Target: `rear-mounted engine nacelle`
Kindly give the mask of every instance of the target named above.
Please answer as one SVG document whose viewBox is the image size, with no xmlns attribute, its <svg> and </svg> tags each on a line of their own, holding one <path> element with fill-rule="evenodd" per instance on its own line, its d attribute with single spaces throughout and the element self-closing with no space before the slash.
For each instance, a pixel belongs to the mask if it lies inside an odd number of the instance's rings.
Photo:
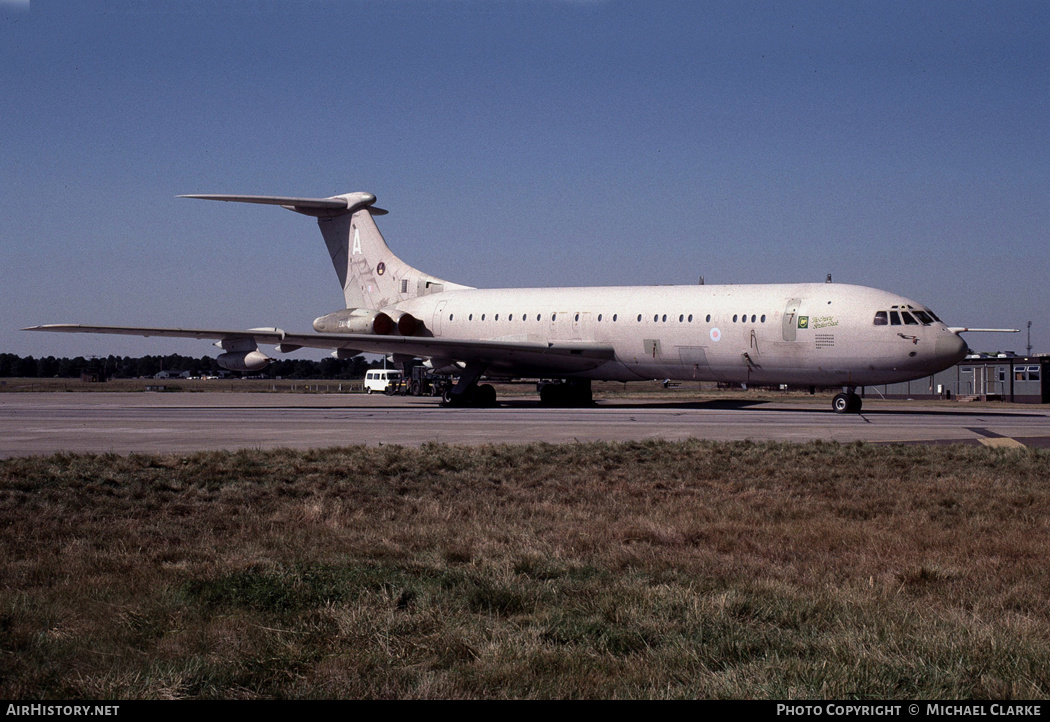
<svg viewBox="0 0 1050 722">
<path fill-rule="evenodd" d="M 411 336 L 415 335 L 422 325 L 415 317 L 407 313 L 401 313 L 394 311 L 388 313 L 396 320 L 397 328 L 400 335 L 405 336 Z"/>
<path fill-rule="evenodd" d="M 233 371 L 258 371 L 263 369 L 270 363 L 271 359 L 258 350 L 243 352 L 230 352 L 219 355 L 216 360 L 219 366 L 225 369 Z"/>
<path fill-rule="evenodd" d="M 412 315 L 393 309 L 376 310 L 355 308 L 337 311 L 315 319 L 312 325 L 316 331 L 322 333 L 345 333 L 387 335 L 393 334 L 396 330 L 397 334 L 404 336 L 415 336 L 422 327 L 422 323 Z"/>
<path fill-rule="evenodd" d="M 394 320 L 384 312 L 371 309 L 359 309 L 355 308 L 337 311 L 315 319 L 312 327 L 319 333 L 345 333 L 388 335 L 394 332 L 395 326 Z"/>
</svg>

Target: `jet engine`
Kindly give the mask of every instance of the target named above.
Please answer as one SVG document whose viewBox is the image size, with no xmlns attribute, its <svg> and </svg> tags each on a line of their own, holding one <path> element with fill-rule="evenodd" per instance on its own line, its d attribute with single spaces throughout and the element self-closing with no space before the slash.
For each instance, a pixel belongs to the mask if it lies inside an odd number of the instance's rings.
<svg viewBox="0 0 1050 722">
<path fill-rule="evenodd" d="M 415 335 L 422 325 L 420 321 L 410 314 L 390 309 L 384 311 L 395 320 L 397 326 L 398 332 L 401 336 L 411 336 Z"/>
<path fill-rule="evenodd" d="M 372 309 L 352 308 L 334 312 L 318 318 L 313 321 L 313 328 L 319 333 L 351 333 L 385 335 L 391 334 L 395 328 L 395 321 L 386 313 Z"/>
<path fill-rule="evenodd" d="M 314 320 L 313 327 L 317 332 L 327 333 L 391 335 L 396 331 L 400 336 L 413 336 L 422 328 L 422 323 L 412 315 L 393 309 L 376 310 L 372 309 L 352 308 L 333 312 Z"/>
</svg>

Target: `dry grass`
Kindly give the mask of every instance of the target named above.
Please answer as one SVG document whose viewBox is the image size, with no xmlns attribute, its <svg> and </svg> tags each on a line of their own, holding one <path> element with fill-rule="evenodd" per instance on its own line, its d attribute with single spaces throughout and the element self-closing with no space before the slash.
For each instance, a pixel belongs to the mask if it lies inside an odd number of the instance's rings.
<svg viewBox="0 0 1050 722">
<path fill-rule="evenodd" d="M 1036 450 L 819 444 L 793 445 L 691 442 L 479 447 L 358 447 L 311 451 L 204 453 L 186 457 L 58 456 L 0 461 L 0 696 L 7 698 L 497 697 L 966 698 L 1046 697 L 1050 688 L 1050 454 Z"/>
</svg>

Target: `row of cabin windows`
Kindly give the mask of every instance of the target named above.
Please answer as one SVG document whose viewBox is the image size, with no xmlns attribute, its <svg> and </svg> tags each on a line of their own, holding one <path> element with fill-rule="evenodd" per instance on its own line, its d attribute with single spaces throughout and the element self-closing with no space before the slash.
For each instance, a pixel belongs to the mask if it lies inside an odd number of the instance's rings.
<svg viewBox="0 0 1050 722">
<path fill-rule="evenodd" d="M 766 315 L 750 314 L 750 323 L 766 323 Z M 748 314 L 734 314 L 732 318 L 733 323 L 739 322 L 748 323 Z M 694 314 L 680 314 L 678 319 L 680 323 L 685 322 L 692 323 L 694 319 Z M 668 314 L 654 314 L 653 323 L 667 322 Z M 551 322 L 556 322 L 557 313 L 551 313 Z M 508 314 L 506 321 L 514 321 L 514 314 Z M 597 322 L 603 322 L 603 314 L 597 314 Z M 613 314 L 611 322 L 617 322 L 619 314 Z M 574 316 L 574 322 L 578 322 L 581 316 L 577 312 Z M 705 318 L 705 322 L 711 322 L 712 316 L 708 313 Z M 527 321 L 529 317 L 525 314 L 521 314 L 521 321 Z M 536 314 L 536 322 L 542 321 L 542 314 Z M 467 321 L 474 321 L 474 314 L 470 313 Z M 480 321 L 486 321 L 486 313 L 480 315 Z M 643 314 L 637 314 L 637 321 L 642 322 Z M 454 320 L 454 313 L 449 313 L 449 321 Z M 501 314 L 495 314 L 493 320 L 498 321 Z"/>
</svg>

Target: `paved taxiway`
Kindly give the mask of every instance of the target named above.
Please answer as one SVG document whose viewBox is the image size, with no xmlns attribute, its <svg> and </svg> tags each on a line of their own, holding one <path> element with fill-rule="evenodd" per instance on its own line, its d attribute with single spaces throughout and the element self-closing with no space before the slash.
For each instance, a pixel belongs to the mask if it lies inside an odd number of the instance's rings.
<svg viewBox="0 0 1050 722">
<path fill-rule="evenodd" d="M 221 449 L 290 447 L 299 449 L 363 443 L 414 445 L 430 442 L 475 444 L 609 440 L 679 439 L 808 441 L 817 440 L 922 443 L 959 443 L 1050 448 L 1050 411 L 1044 406 L 982 406 L 866 401 L 863 415 L 833 415 L 826 400 L 778 402 L 658 400 L 604 400 L 586 409 L 546 409 L 531 399 L 510 399 L 495 409 L 450 409 L 440 407 L 435 399 L 333 394 L 193 393 L 0 393 L 0 458 L 61 452 L 176 453 Z"/>
</svg>

